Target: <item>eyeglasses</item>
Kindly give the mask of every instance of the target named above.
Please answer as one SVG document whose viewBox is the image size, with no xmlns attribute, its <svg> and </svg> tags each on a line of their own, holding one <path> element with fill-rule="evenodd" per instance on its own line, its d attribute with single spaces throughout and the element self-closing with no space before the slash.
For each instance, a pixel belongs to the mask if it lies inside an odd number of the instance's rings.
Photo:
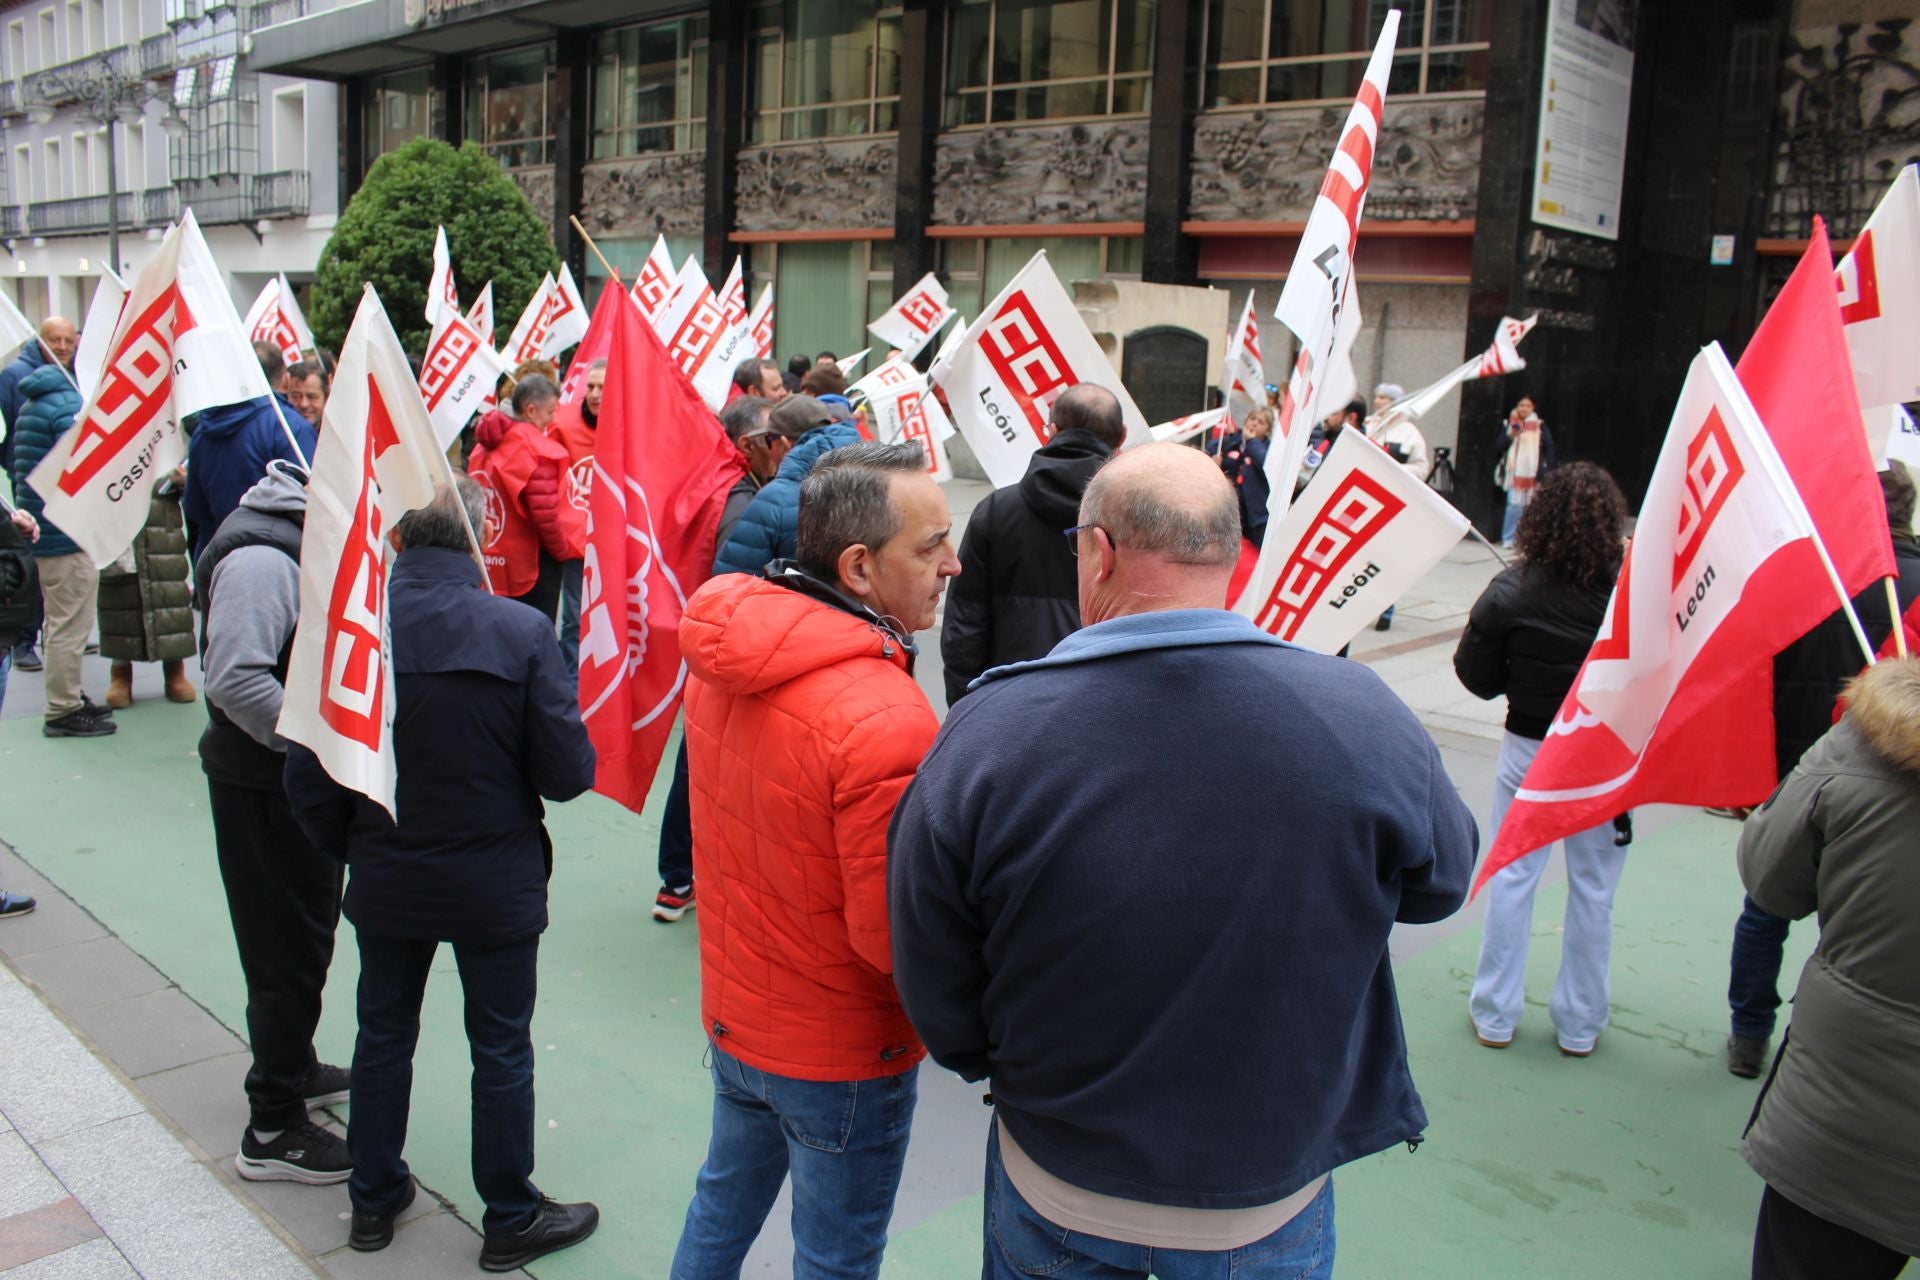
<svg viewBox="0 0 1920 1280">
<path fill-rule="evenodd" d="M 1067 539 L 1071 554 L 1078 558 L 1078 536 L 1082 533 L 1102 529 L 1101 526 L 1090 524 L 1079 526 L 1074 526 L 1063 531 L 1063 536 Z"/>
</svg>

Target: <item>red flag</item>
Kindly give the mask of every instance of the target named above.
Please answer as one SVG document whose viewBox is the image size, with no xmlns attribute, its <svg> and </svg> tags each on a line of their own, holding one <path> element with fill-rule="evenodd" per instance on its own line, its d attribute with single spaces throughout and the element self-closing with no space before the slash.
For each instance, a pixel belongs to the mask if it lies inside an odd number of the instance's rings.
<svg viewBox="0 0 1920 1280">
<path fill-rule="evenodd" d="M 575 349 L 561 388 L 560 402 L 563 407 L 580 403 L 585 397 L 587 375 L 595 363 L 608 358 L 614 325 L 617 319 L 615 299 L 626 296 L 619 283 L 609 281 L 594 308 L 586 333 Z"/>
<path fill-rule="evenodd" d="M 1673 699 L 1643 751 L 1636 756 L 1604 730 L 1583 723 L 1577 696 L 1571 694 L 1523 785 L 1522 797 L 1580 790 L 1578 779 L 1618 781 L 1576 801 L 1520 800 L 1512 808 L 1480 875 L 1481 881 L 1519 857 L 1639 804 L 1660 802 L 1707 806 L 1752 805 L 1776 785 L 1772 709 L 1773 653 L 1831 613 L 1838 602 L 1811 541 L 1802 539 L 1784 546 L 1754 572 L 1745 589 L 1754 600 L 1793 600 L 1805 623 L 1766 646 L 1751 647 L 1736 630 L 1716 635 L 1695 662 L 1720 673 L 1721 691 L 1703 700 Z M 1824 224 L 1817 219 L 1809 248 L 1742 355 L 1736 372 L 1850 595 L 1893 569 L 1883 501 L 1863 435 L 1833 428 L 1852 419 L 1857 405 Z"/>
<path fill-rule="evenodd" d="M 679 652 L 678 627 L 686 599 L 708 576 L 724 496 L 745 471 L 739 454 L 688 382 L 675 371 L 662 344 L 632 306 L 613 307 L 608 362 L 599 420 L 584 567 L 579 681 L 583 716 L 598 755 L 595 789 L 637 812 L 644 804 L 683 691 L 688 668 Z"/>
</svg>

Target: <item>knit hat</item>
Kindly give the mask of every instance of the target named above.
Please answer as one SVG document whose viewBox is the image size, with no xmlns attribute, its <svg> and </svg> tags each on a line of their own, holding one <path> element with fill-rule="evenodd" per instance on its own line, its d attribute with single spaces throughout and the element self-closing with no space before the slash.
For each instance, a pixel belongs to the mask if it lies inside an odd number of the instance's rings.
<svg viewBox="0 0 1920 1280">
<path fill-rule="evenodd" d="M 1384 382 L 1376 386 L 1374 393 L 1375 397 L 1384 396 L 1395 402 L 1406 397 L 1405 389 L 1398 384 Z"/>
</svg>

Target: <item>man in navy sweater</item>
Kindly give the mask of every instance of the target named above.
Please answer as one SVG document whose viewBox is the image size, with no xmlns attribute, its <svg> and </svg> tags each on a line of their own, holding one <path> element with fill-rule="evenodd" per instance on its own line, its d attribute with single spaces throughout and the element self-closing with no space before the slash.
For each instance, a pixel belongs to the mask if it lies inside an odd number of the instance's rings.
<svg viewBox="0 0 1920 1280">
<path fill-rule="evenodd" d="M 956 707 L 897 810 L 890 832 L 889 890 L 896 983 L 909 1017 L 936 1060 L 971 1080 L 989 1079 L 996 1116 L 987 1149 L 985 1276 L 1134 1277 L 1147 1275 L 1331 1276 L 1333 1259 L 1332 1169 L 1422 1135 L 1427 1119 L 1410 1075 L 1387 949 L 1393 923 L 1439 921 L 1464 903 L 1477 846 L 1477 829 L 1421 724 L 1369 669 L 1280 642 L 1222 607 L 1241 536 L 1235 493 L 1208 457 L 1172 444 L 1125 452 L 1094 476 L 1073 531 L 1084 627 L 1043 658 L 988 671 Z M 1193 749 L 1256 764 L 1260 785 L 1222 790 L 1190 783 Z"/>
</svg>

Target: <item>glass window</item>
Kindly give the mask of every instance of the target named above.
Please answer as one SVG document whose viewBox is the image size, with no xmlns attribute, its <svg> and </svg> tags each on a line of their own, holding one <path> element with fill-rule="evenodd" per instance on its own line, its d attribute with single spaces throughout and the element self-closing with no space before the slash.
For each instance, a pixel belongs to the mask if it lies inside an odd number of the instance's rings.
<svg viewBox="0 0 1920 1280">
<path fill-rule="evenodd" d="M 1486 85 L 1493 0 L 1212 0 L 1208 7 L 1206 107 L 1221 107 L 1276 102 L 1349 101 L 1363 78 L 1366 61 L 1392 7 L 1402 12 L 1388 95 L 1484 92 Z"/>
<path fill-rule="evenodd" d="M 813 354 L 827 350 L 846 357 L 871 343 L 865 331 L 869 267 L 871 244 L 865 241 L 848 242 L 793 242 L 774 245 L 776 352 Z M 874 366 L 871 357 L 861 368 L 869 372 Z M 891 251 L 883 247 L 883 263 Z"/>
<path fill-rule="evenodd" d="M 592 79 L 593 125 L 592 158 L 599 159 L 662 151 L 699 150 L 705 146 L 704 120 L 707 86 L 707 23 L 704 15 L 604 32 L 596 40 Z"/>
<path fill-rule="evenodd" d="M 366 159 L 368 163 L 410 141 L 428 136 L 435 99 L 428 68 L 395 73 L 377 79 L 369 83 L 364 119 Z"/>
<path fill-rule="evenodd" d="M 896 130 L 900 75 L 900 5 L 879 0 L 761 0 L 753 14 L 748 58 L 755 71 L 752 89 L 750 141 L 762 142 L 848 136 Z"/>
<path fill-rule="evenodd" d="M 642 236 L 618 236 L 596 237 L 595 244 L 620 274 L 626 286 L 631 288 L 655 242 L 655 234 L 649 233 Z M 598 257 L 588 253 L 582 288 L 589 306 L 594 303 L 607 277 Z M 702 250 L 702 240 L 696 236 L 667 236 L 667 248 L 676 268 L 690 256 L 698 257 Z"/>
<path fill-rule="evenodd" d="M 945 122 L 947 126 L 1144 113 L 1150 104 L 1150 81 L 1157 0 L 962 0 L 950 18 Z"/>
<path fill-rule="evenodd" d="M 545 165 L 552 162 L 552 125 L 553 67 L 551 46 L 537 46 L 475 58 L 468 64 L 466 89 L 467 107 L 466 136 L 476 141 L 505 168 Z"/>
</svg>

